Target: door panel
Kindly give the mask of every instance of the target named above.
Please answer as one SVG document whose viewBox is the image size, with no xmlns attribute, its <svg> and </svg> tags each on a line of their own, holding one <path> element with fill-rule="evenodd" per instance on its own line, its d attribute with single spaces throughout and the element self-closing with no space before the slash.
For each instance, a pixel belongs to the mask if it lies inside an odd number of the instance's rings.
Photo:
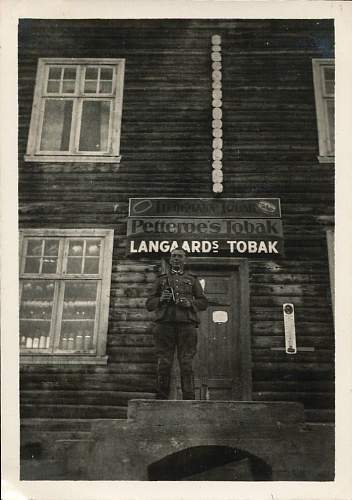
<svg viewBox="0 0 352 500">
<path fill-rule="evenodd" d="M 201 322 L 198 331 L 198 342 L 197 353 L 193 362 L 195 377 L 196 399 L 221 400 L 227 400 L 242 399 L 241 390 L 241 382 L 239 378 L 239 366 L 240 362 L 239 343 L 239 280 L 238 273 L 232 268 L 225 266 L 214 269 L 206 269 L 200 264 L 194 264 L 190 271 L 196 274 L 202 285 L 209 302 L 209 306 L 207 310 L 200 313 Z M 179 369 L 176 361 L 174 365 L 172 398 L 181 399 L 182 395 L 179 379 Z"/>
</svg>

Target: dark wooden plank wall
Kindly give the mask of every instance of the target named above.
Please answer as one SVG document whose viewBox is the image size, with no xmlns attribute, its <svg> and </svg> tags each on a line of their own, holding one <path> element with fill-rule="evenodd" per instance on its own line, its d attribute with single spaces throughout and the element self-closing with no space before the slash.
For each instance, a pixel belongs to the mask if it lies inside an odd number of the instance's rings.
<svg viewBox="0 0 352 500">
<path fill-rule="evenodd" d="M 115 235 L 108 343 L 109 362 L 107 367 L 53 366 L 28 366 L 21 368 L 21 416 L 54 417 L 124 417 L 127 401 L 132 397 L 152 397 L 155 363 L 150 318 L 144 307 L 145 297 L 157 270 L 155 261 L 130 262 L 124 258 L 128 197 L 147 196 L 212 196 L 211 169 L 211 35 L 222 35 L 224 142 L 224 197 L 281 197 L 287 256 L 283 259 L 250 260 L 251 323 L 253 364 L 253 399 L 303 401 L 310 420 L 331 420 L 333 405 L 333 326 L 329 292 L 329 280 L 325 233 L 326 226 L 333 221 L 334 174 L 332 165 L 319 165 L 311 58 L 333 57 L 333 25 L 331 21 L 218 20 L 76 21 L 23 20 L 20 24 L 19 45 L 19 194 L 21 227 L 107 227 L 115 229 Z M 37 61 L 38 57 L 111 57 L 126 58 L 120 164 L 27 163 L 23 159 L 27 141 Z M 286 300 L 295 303 L 298 346 L 315 347 L 314 352 L 299 352 L 295 357 L 270 349 L 284 345 L 282 305 Z"/>
</svg>

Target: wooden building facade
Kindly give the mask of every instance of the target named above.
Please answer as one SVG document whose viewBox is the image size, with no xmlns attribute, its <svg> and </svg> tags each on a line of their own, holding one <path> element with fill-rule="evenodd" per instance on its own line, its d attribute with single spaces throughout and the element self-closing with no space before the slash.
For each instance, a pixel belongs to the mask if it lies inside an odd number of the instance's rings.
<svg viewBox="0 0 352 500">
<path fill-rule="evenodd" d="M 284 253 L 191 257 L 191 267 L 213 288 L 208 291 L 215 306 L 202 321 L 212 325 L 212 314 L 218 305 L 231 316 L 226 332 L 209 327 L 209 338 L 219 333 L 227 340 L 237 332 L 237 343 L 218 345 L 197 362 L 203 371 L 198 397 L 204 399 L 303 402 L 307 422 L 332 422 L 334 413 L 334 338 L 332 296 L 333 259 L 328 243 L 333 237 L 334 212 L 333 91 L 334 26 L 331 20 L 21 20 L 19 26 L 19 217 L 22 236 L 20 280 L 22 284 L 20 394 L 21 418 L 103 419 L 125 418 L 129 399 L 154 399 L 156 362 L 152 332 L 152 318 L 144 303 L 160 268 L 160 256 L 128 252 L 127 230 L 130 199 L 174 198 L 183 199 L 280 199 Z M 297 353 L 286 353 L 283 304 L 294 305 Z M 204 375 L 204 361 L 223 368 L 213 378 L 223 378 L 223 386 L 210 385 L 211 374 Z M 190 204 L 188 218 L 197 217 Z"/>
</svg>

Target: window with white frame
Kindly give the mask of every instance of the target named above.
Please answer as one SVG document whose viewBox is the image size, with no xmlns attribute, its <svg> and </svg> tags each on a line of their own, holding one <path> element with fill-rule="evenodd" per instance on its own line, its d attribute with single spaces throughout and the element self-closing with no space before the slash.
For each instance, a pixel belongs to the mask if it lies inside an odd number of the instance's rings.
<svg viewBox="0 0 352 500">
<path fill-rule="evenodd" d="M 334 124 L 335 116 L 335 102 L 334 98 L 335 76 L 335 72 L 334 59 L 313 59 L 313 74 L 318 132 L 319 142 L 319 160 L 322 162 L 331 162 L 334 160 L 335 148 L 335 140 L 334 142 L 335 128 Z"/>
<path fill-rule="evenodd" d="M 27 151 L 26 160 L 39 161 L 119 161 L 119 149 L 122 107 L 124 64 L 124 59 L 85 59 L 39 58 Z"/>
<path fill-rule="evenodd" d="M 21 257 L 20 262 L 20 349 L 22 362 L 62 362 L 105 363 L 106 341 L 108 322 L 113 240 L 113 230 L 82 230 L 27 229 L 21 231 L 20 238 Z"/>
</svg>

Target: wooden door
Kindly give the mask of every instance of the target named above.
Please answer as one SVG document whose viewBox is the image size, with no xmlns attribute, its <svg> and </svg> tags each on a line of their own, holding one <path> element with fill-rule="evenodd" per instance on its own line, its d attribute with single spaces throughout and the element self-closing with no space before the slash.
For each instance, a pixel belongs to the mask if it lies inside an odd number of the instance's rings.
<svg viewBox="0 0 352 500">
<path fill-rule="evenodd" d="M 195 377 L 196 399 L 209 400 L 241 400 L 246 399 L 244 392 L 243 367 L 246 363 L 246 354 L 241 347 L 246 344 L 240 341 L 241 330 L 241 291 L 239 270 L 233 266 L 225 265 L 211 266 L 196 262 L 191 265 L 191 272 L 197 275 L 203 287 L 209 302 L 208 310 L 200 313 L 201 322 L 198 331 L 198 346 L 196 355 L 193 362 Z M 173 375 L 171 399 L 182 399 L 178 365 L 175 359 Z"/>
</svg>

